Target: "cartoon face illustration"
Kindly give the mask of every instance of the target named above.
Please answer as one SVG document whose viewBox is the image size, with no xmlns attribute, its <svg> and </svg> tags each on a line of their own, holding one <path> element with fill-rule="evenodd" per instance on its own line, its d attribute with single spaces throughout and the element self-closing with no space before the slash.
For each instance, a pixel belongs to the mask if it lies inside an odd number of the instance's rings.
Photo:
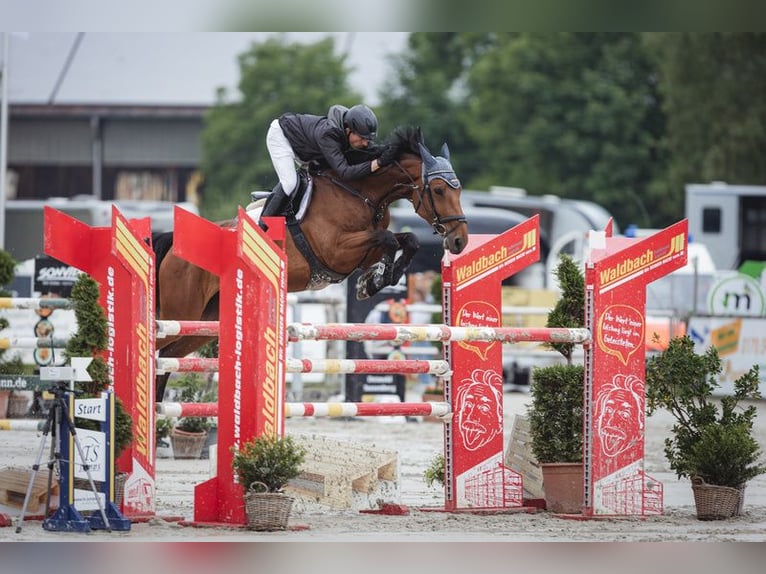
<svg viewBox="0 0 766 574">
<path fill-rule="evenodd" d="M 603 453 L 611 457 L 618 455 L 636 444 L 642 435 L 644 427 L 644 382 L 634 376 L 618 374 L 613 378 L 611 382 L 603 387 L 597 396 L 597 425 Z"/>
<path fill-rule="evenodd" d="M 477 369 L 472 372 L 470 379 L 464 380 L 457 397 L 458 419 L 458 428 L 466 448 L 471 451 L 479 449 L 485 445 L 502 431 L 502 377 L 495 371 Z"/>
</svg>

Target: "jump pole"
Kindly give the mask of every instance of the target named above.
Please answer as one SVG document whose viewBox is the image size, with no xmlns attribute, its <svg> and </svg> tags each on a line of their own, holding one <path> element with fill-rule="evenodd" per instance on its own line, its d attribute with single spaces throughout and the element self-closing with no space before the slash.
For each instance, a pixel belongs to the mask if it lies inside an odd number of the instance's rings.
<svg viewBox="0 0 766 574">
<path fill-rule="evenodd" d="M 122 509 L 123 514 L 129 518 L 155 514 L 155 441 L 154 410 L 155 382 L 154 351 L 155 347 L 154 310 L 154 255 L 149 243 L 151 235 L 150 219 L 128 220 L 113 206 L 111 227 L 92 227 L 47 205 L 44 209 L 44 250 L 46 254 L 89 274 L 100 286 L 100 304 L 105 311 L 108 324 L 108 346 L 105 356 L 115 393 L 122 401 L 133 420 L 133 441 L 117 462 L 118 470 L 128 473 Z"/>
<path fill-rule="evenodd" d="M 243 525 L 247 523 L 245 512 L 242 486 L 237 483 L 231 464 L 233 448 L 237 449 L 245 442 L 262 434 L 279 435 L 284 434 L 284 409 L 287 287 L 287 262 L 285 252 L 274 242 L 284 239 L 284 218 L 273 218 L 267 235 L 248 217 L 243 209 L 239 209 L 236 229 L 226 229 L 177 207 L 174 214 L 174 251 L 178 256 L 220 277 L 219 360 L 219 408 L 228 415 L 219 419 L 216 476 L 196 486 L 194 496 L 194 522 L 202 523 Z"/>
</svg>

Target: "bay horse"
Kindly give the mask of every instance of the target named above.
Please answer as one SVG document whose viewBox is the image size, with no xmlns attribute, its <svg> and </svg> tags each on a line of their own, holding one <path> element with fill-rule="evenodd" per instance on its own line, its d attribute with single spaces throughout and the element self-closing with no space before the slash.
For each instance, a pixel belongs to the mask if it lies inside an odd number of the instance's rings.
<svg viewBox="0 0 766 574">
<path fill-rule="evenodd" d="M 450 163 L 448 145 L 444 144 L 436 157 L 424 146 L 419 128 L 401 127 L 394 131 L 386 144 L 396 146 L 398 161 L 352 183 L 341 181 L 333 171 L 312 173 L 313 191 L 310 203 L 300 223 L 288 214 L 285 246 L 288 264 L 288 292 L 318 290 L 343 280 L 359 268 L 364 271 L 357 283 L 356 294 L 359 299 L 370 297 L 386 286 L 398 283 L 419 246 L 413 233 L 393 233 L 387 230 L 390 220 L 389 205 L 401 199 L 411 202 L 416 213 L 430 224 L 436 234 L 442 237 L 445 248 L 455 255 L 462 252 L 468 241 L 467 221 L 460 203 L 461 185 Z M 172 247 L 172 232 L 155 237 L 153 244 L 156 255 L 158 318 L 164 320 L 218 320 L 218 277 L 174 255 Z M 160 357 L 184 357 L 214 338 L 197 336 L 168 338 L 156 341 Z M 169 374 L 157 375 L 156 397 L 162 401 Z M 236 219 L 218 223 L 223 227 L 235 227 Z"/>
</svg>

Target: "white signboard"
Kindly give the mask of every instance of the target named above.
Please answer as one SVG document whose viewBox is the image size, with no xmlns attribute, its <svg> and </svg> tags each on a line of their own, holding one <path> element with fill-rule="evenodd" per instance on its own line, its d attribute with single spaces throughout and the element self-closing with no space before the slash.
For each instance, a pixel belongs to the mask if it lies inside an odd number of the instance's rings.
<svg viewBox="0 0 766 574">
<path fill-rule="evenodd" d="M 720 394 L 731 395 L 734 391 L 734 381 L 749 370 L 754 365 L 759 365 L 760 389 L 762 396 L 766 397 L 766 318 L 733 317 L 691 317 L 689 321 L 688 332 L 695 343 L 695 352 L 702 354 L 711 346 L 716 347 L 722 363 L 722 372 L 719 378 Z"/>
<path fill-rule="evenodd" d="M 99 505 L 95 497 L 97 496 L 100 501 L 101 508 L 105 508 L 106 504 L 106 498 L 104 493 L 98 491 L 95 493 L 89 489 L 88 490 L 75 488 L 73 492 L 74 494 L 74 505 L 78 510 L 85 511 L 94 511 L 99 510 Z"/>
<path fill-rule="evenodd" d="M 74 409 L 73 416 L 79 418 L 104 422 L 106 421 L 106 399 L 102 398 L 90 398 L 86 399 L 76 399 L 74 403 Z"/>
<path fill-rule="evenodd" d="M 83 453 L 85 460 L 83 461 L 77 448 L 74 445 L 74 475 L 78 478 L 87 478 L 87 473 L 83 466 L 84 463 L 89 465 L 91 475 L 94 481 L 105 481 L 106 473 L 106 437 L 105 433 L 98 431 L 94 431 L 78 428 L 76 431 Z"/>
<path fill-rule="evenodd" d="M 711 315 L 760 317 L 766 316 L 766 294 L 758 281 L 751 277 L 743 274 L 735 274 L 716 281 L 709 290 L 707 303 L 708 311 Z"/>
</svg>

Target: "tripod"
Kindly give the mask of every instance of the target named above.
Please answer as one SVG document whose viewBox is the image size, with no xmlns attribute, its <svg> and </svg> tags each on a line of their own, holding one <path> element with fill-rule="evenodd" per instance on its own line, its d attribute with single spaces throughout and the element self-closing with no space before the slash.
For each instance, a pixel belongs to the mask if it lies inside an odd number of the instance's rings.
<svg viewBox="0 0 766 574">
<path fill-rule="evenodd" d="M 71 503 L 61 504 L 54 516 L 48 517 L 50 509 L 50 495 L 54 468 L 61 477 L 61 444 L 57 437 L 59 429 L 66 427 L 71 435 L 86 474 L 106 530 L 111 532 L 111 527 L 91 474 L 89 465 L 84 462 L 86 458 L 76 432 L 74 423 L 69 411 L 67 394 L 76 392 L 67 388 L 65 382 L 59 381 L 54 383 L 51 389 L 54 399 L 46 418 L 43 428 L 43 433 L 31 476 L 29 481 L 16 531 L 20 534 L 34 483 L 43 455 L 47 438 L 51 436 L 50 456 L 47 464 L 48 470 L 48 487 L 43 528 L 50 530 L 64 530 L 86 532 L 90 531 L 90 525 Z M 70 459 L 67 464 L 74 464 Z"/>
</svg>

